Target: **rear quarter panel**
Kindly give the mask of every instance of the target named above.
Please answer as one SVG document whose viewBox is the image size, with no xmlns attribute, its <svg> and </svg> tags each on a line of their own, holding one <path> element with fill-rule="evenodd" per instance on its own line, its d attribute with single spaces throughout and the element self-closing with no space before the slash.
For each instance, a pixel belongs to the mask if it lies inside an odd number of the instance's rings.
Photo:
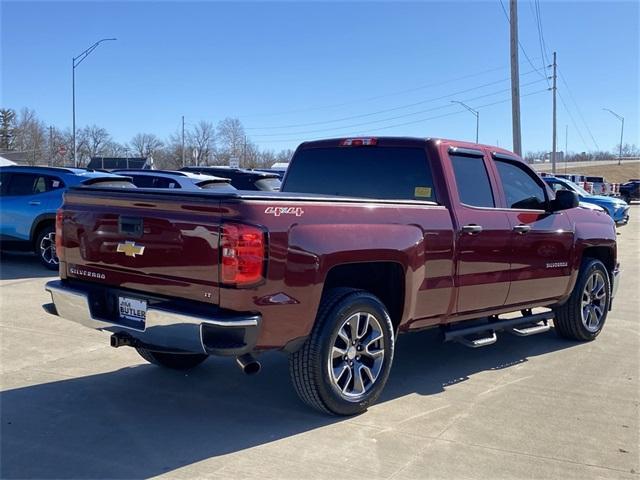
<svg viewBox="0 0 640 480">
<path fill-rule="evenodd" d="M 220 307 L 239 311 L 259 311 L 264 319 L 257 348 L 282 347 L 288 341 L 308 335 L 312 328 L 321 298 L 325 280 L 331 269 L 338 265 L 363 262 L 396 262 L 403 268 L 405 297 L 402 321 L 403 328 L 407 328 L 411 321 L 435 312 L 444 313 L 449 309 L 453 292 L 452 227 L 449 212 L 444 207 L 419 204 L 352 203 L 336 201 L 322 202 L 290 203 L 251 200 L 234 204 L 223 202 L 223 220 L 233 220 L 269 227 L 267 278 L 265 282 L 251 289 L 220 288 Z M 420 312 L 420 305 L 429 305 L 429 312 Z M 278 209 L 274 207 L 292 207 L 285 213 Z"/>
</svg>

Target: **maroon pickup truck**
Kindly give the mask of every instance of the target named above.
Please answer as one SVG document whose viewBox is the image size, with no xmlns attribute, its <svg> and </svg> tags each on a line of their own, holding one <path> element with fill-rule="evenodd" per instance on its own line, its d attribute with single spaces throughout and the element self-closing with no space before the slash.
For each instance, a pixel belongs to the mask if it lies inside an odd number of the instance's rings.
<svg viewBox="0 0 640 480">
<path fill-rule="evenodd" d="M 552 192 L 536 173 L 511 152 L 488 146 L 438 139 L 390 138 L 354 138 L 302 143 L 293 157 L 280 192 L 186 192 L 146 189 L 71 188 L 57 217 L 57 253 L 60 260 L 60 279 L 46 284 L 54 302 L 44 306 L 48 312 L 89 327 L 111 332 L 111 345 L 134 347 L 146 361 L 170 368 L 191 369 L 211 355 L 234 355 L 247 374 L 261 368 L 253 355 L 273 348 L 289 353 L 292 381 L 302 401 L 322 411 L 344 416 L 361 412 L 376 400 L 388 379 L 398 333 L 439 326 L 446 340 L 477 348 L 495 343 L 499 331 L 523 336 L 548 331 L 551 319 L 559 336 L 582 341 L 593 340 L 603 328 L 618 282 L 615 226 L 607 213 L 580 208 L 574 193 L 567 191 Z"/>
</svg>

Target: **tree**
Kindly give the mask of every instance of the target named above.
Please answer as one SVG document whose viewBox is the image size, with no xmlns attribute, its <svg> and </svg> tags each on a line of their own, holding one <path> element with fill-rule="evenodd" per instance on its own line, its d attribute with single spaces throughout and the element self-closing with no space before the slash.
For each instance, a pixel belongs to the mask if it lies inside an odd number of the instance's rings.
<svg viewBox="0 0 640 480">
<path fill-rule="evenodd" d="M 26 153 L 27 163 L 31 165 L 35 165 L 41 163 L 47 163 L 48 158 L 46 130 L 44 123 L 38 119 L 34 109 L 23 108 L 18 115 L 16 121 L 16 125 L 14 129 L 14 150 Z"/>
<path fill-rule="evenodd" d="M 199 121 L 189 133 L 187 138 L 189 143 L 187 163 L 190 163 L 190 158 L 195 165 L 206 165 L 211 158 L 215 153 L 215 129 L 212 123 L 205 121 Z"/>
<path fill-rule="evenodd" d="M 243 156 L 246 137 L 244 127 L 238 118 L 226 118 L 219 122 L 217 129 L 217 137 L 219 148 L 219 159 L 226 163 L 232 158 L 241 159 Z"/>
<path fill-rule="evenodd" d="M 78 164 L 80 165 L 87 164 L 91 157 L 102 156 L 106 156 L 108 152 L 106 148 L 111 140 L 110 134 L 103 128 L 96 125 L 91 125 L 83 128 L 78 131 L 77 138 Z"/>
<path fill-rule="evenodd" d="M 163 147 L 163 142 L 155 135 L 151 133 L 138 133 L 131 139 L 130 144 L 131 149 L 135 152 L 135 154 L 141 157 L 154 157 L 157 151 Z"/>
<path fill-rule="evenodd" d="M 15 123 L 16 115 L 14 109 L 0 109 L 0 150 L 9 151 L 13 149 L 15 130 Z"/>
</svg>

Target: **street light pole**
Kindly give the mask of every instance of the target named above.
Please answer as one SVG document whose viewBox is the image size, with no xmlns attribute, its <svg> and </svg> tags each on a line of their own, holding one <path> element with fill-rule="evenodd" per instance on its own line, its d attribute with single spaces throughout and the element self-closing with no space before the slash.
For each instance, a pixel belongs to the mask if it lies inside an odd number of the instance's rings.
<svg viewBox="0 0 640 480">
<path fill-rule="evenodd" d="M 621 130 L 620 139 L 619 152 L 619 156 L 618 165 L 621 165 L 622 153 L 623 143 L 624 121 L 624 117 L 618 114 L 607 108 L 602 109 L 607 111 L 613 115 L 621 121 Z"/>
<path fill-rule="evenodd" d="M 475 115 L 476 119 L 476 136 L 475 143 L 478 143 L 479 139 L 479 111 L 472 108 L 460 101 L 453 100 L 450 102 L 454 103 L 459 104 L 462 106 L 474 115 Z"/>
<path fill-rule="evenodd" d="M 72 126 L 73 148 L 73 156 L 74 166 L 78 167 L 76 142 L 76 128 L 75 97 L 75 69 L 85 58 L 97 48 L 100 43 L 107 41 L 113 41 L 118 40 L 115 38 L 105 38 L 96 42 L 86 49 L 77 56 L 72 58 Z"/>
</svg>

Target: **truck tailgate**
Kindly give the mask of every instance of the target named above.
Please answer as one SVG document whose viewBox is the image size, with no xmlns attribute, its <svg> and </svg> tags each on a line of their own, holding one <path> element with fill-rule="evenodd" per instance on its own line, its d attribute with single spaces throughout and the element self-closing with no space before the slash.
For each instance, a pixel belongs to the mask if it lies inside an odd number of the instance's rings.
<svg viewBox="0 0 640 480">
<path fill-rule="evenodd" d="M 61 276 L 123 288 L 217 304 L 219 300 L 219 261 L 220 195 L 188 195 L 171 192 L 124 190 L 72 189 L 65 194 L 62 227 Z"/>
</svg>

